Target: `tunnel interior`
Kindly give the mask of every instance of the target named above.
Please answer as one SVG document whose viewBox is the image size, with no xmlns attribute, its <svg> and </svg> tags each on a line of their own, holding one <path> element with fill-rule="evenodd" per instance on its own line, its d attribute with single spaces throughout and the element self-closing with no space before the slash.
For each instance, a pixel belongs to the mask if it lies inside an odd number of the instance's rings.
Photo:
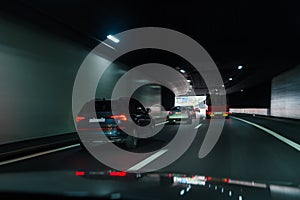
<svg viewBox="0 0 300 200">
<path fill-rule="evenodd" d="M 84 24 L 85 20 L 80 16 L 82 20 L 73 20 L 69 14 L 56 10 L 55 6 L 43 5 L 34 1 L 5 3 L 5 7 L 1 11 L 1 27 L 4 27 L 0 34 L 1 56 L 1 109 L 3 114 L 1 117 L 2 125 L 1 143 L 5 143 L 34 138 L 66 133 L 75 132 L 71 101 L 73 84 L 78 70 L 87 55 L 104 37 L 107 32 L 118 32 L 137 25 L 136 20 L 131 21 L 128 27 L 120 22 L 118 28 L 103 31 L 105 25 L 101 25 L 97 31 L 92 28 L 94 24 Z M 223 26 L 211 27 L 210 23 L 205 23 L 204 31 L 198 36 L 188 28 L 181 30 L 201 43 L 214 60 L 222 76 L 228 99 L 231 108 L 261 108 L 268 109 L 271 115 L 281 116 L 279 105 L 289 105 L 289 101 L 295 102 L 295 98 L 283 98 L 281 103 L 274 100 L 278 92 L 295 96 L 295 92 L 299 86 L 297 80 L 298 72 L 295 68 L 298 64 L 296 52 L 298 41 L 296 37 L 299 30 L 293 25 L 298 21 L 291 15 L 281 19 L 276 18 L 267 20 L 270 30 L 262 27 L 266 21 L 258 22 L 266 5 L 262 4 L 261 10 L 253 20 L 259 23 L 256 25 L 264 30 L 263 35 L 253 34 L 249 39 L 247 32 L 255 33 L 254 27 L 246 26 L 238 22 L 222 23 L 228 19 L 234 19 L 232 15 L 226 16 L 224 12 L 217 12 L 211 21 Z M 100 90 L 94 95 L 98 98 L 109 98 L 114 84 L 124 73 L 137 66 L 149 62 L 165 64 L 177 70 L 184 69 L 183 78 L 190 80 L 190 87 L 199 95 L 207 94 L 207 87 L 203 79 L 186 60 L 169 52 L 161 50 L 145 49 L 138 51 L 130 52 L 116 60 L 105 73 L 105 77 L 99 81 Z M 160 104 L 168 111 L 174 104 L 175 94 L 167 88 L 157 85 L 149 85 L 139 89 L 134 95 L 148 106 L 155 104 Z M 269 38 L 270 34 L 275 27 L 285 25 L 289 21 L 287 42 L 273 40 L 276 34 Z M 160 25 L 156 23 L 167 5 L 162 3 L 157 7 L 160 12 L 156 18 L 149 18 L 140 25 Z M 292 76 L 286 71 L 294 69 L 294 78 L 284 79 L 288 86 L 283 90 L 278 89 L 278 83 L 286 76 Z M 246 13 L 238 13 L 238 18 L 249 22 L 247 12 L 252 9 L 245 10 L 244 4 L 234 5 Z M 177 14 L 167 16 L 160 23 L 176 30 L 181 31 L 174 23 L 167 25 L 168 19 L 174 17 L 179 20 Z M 228 31 L 228 27 L 239 27 L 238 33 L 235 38 L 229 38 L 233 33 Z M 137 4 L 142 7 L 134 12 L 144 11 L 151 16 L 150 12 L 144 6 Z M 129 17 L 122 22 L 130 21 L 130 15 L 124 10 L 120 12 Z M 216 37 L 221 29 L 225 31 L 223 37 Z M 171 5 L 175 10 L 181 7 L 175 3 Z M 240 65 L 244 66 L 241 71 L 236 68 Z M 259 48 L 255 45 L 260 43 L 264 44 Z M 221 16 L 225 17 L 220 21 L 216 20 Z M 18 120 L 18 127 L 12 124 Z M 293 118 L 298 118 L 296 114 L 292 114 Z M 289 118 L 286 113 L 281 115 Z M 196 15 L 191 13 L 190 18 Z M 294 9 L 289 13 L 295 13 Z M 285 71 L 289 75 L 284 75 Z M 98 33 L 102 30 L 102 34 Z"/>
</svg>

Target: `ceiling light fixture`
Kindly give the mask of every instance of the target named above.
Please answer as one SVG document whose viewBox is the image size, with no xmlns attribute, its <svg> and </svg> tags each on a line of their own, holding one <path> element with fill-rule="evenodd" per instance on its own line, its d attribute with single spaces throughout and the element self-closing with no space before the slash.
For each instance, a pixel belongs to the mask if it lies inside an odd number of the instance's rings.
<svg viewBox="0 0 300 200">
<path fill-rule="evenodd" d="M 119 39 L 111 35 L 108 35 L 107 38 L 116 43 L 119 43 L 121 41 Z"/>
</svg>

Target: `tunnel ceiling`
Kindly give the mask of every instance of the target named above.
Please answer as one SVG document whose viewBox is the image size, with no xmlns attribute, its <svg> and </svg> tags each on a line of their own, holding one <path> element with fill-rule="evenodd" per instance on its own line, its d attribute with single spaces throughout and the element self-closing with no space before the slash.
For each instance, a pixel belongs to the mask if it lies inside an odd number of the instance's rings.
<svg viewBox="0 0 300 200">
<path fill-rule="evenodd" d="M 87 1 L 83 0 L 67 1 L 54 0 L 49 1 L 27 0 L 25 1 L 16 1 L 8 3 L 7 10 L 23 17 L 28 17 L 34 12 L 51 20 L 68 27 L 76 34 L 85 35 L 81 42 L 92 47 L 100 41 L 104 40 L 108 34 L 115 34 L 133 28 L 149 26 L 165 27 L 179 31 L 193 38 L 207 50 L 217 65 L 222 75 L 227 93 L 239 92 L 241 88 L 249 88 L 270 80 L 280 73 L 298 64 L 300 37 L 300 14 L 298 10 L 300 3 L 289 3 L 285 1 L 278 3 L 260 1 L 256 3 L 250 0 L 232 1 L 127 1 Z M 206 87 L 201 77 L 192 67 L 186 64 L 187 76 L 192 79 L 194 89 L 202 92 Z M 129 65 L 133 66 L 147 62 L 152 59 L 158 58 L 150 54 L 134 57 L 126 56 L 120 60 Z M 170 63 L 167 56 L 161 56 L 162 63 L 166 63 L 174 67 L 183 65 L 181 61 L 176 59 Z M 240 65 L 244 66 L 243 71 L 236 68 Z M 35 18 L 36 22 L 41 20 L 40 25 L 45 21 Z M 230 76 L 233 80 L 229 81 Z"/>
</svg>

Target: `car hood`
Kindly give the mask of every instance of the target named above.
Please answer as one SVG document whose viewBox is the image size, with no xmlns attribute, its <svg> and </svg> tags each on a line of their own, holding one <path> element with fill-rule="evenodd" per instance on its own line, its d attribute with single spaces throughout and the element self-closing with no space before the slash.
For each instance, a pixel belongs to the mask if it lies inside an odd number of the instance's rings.
<svg viewBox="0 0 300 200">
<path fill-rule="evenodd" d="M 34 199 L 38 199 L 46 197 L 55 199 L 56 197 L 70 199 L 77 198 L 129 199 L 199 199 L 200 197 L 206 199 L 235 199 L 239 200 L 250 199 L 300 199 L 300 191 L 299 186 L 291 185 L 282 185 L 263 182 L 239 180 L 226 177 L 213 177 L 204 175 L 177 173 L 132 173 L 109 170 L 109 171 L 78 169 L 80 170 L 57 171 L 25 172 L 0 174 L 0 195 L 6 199 L 16 199 L 16 197 L 25 196 Z"/>
</svg>

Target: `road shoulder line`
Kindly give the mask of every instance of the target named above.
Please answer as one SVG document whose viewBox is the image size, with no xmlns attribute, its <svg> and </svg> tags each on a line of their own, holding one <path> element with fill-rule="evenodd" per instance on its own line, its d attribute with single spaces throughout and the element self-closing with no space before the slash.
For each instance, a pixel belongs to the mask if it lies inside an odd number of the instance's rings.
<svg viewBox="0 0 300 200">
<path fill-rule="evenodd" d="M 249 121 L 236 117 L 234 117 L 232 116 L 231 118 L 238 120 L 253 126 L 262 130 L 276 138 L 283 142 L 299 151 L 300 151 L 300 145 L 293 141 L 284 137 L 277 133 L 264 127 Z"/>
<path fill-rule="evenodd" d="M 25 156 L 17 158 L 4 161 L 0 162 L 0 166 L 3 165 L 12 163 L 28 159 L 44 155 L 60 151 L 72 148 L 79 146 L 80 146 L 79 142 L 78 144 L 76 144 L 68 146 L 55 149 L 41 152 L 32 154 L 30 155 Z"/>
</svg>

